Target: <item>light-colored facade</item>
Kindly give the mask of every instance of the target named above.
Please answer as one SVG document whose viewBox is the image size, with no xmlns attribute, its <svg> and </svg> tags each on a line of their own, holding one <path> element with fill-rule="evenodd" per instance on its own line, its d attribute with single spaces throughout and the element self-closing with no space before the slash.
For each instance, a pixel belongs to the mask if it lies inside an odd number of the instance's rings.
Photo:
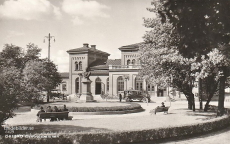
<svg viewBox="0 0 230 144">
<path fill-rule="evenodd" d="M 91 91 L 93 96 L 102 94 L 117 95 L 125 90 L 132 89 L 146 91 L 152 96 L 158 97 L 167 95 L 167 91 L 159 89 L 155 86 L 148 84 L 145 80 L 138 77 L 138 73 L 141 67 L 138 58 L 139 51 L 139 47 L 141 43 L 123 46 L 118 49 L 121 51 L 121 59 L 108 59 L 109 54 L 105 52 L 98 50 L 94 44 L 90 46 L 87 43 L 82 45 L 84 46 L 79 48 L 68 50 L 67 52 L 69 55 L 69 73 L 61 73 L 62 78 L 63 76 L 63 81 L 59 88 L 62 93 L 69 94 L 74 94 L 72 93 L 80 94 L 82 91 L 81 87 L 83 86 L 81 82 L 82 78 L 79 74 L 86 70 L 92 72 L 89 78 L 92 82 L 90 88 L 91 86 Z"/>
</svg>

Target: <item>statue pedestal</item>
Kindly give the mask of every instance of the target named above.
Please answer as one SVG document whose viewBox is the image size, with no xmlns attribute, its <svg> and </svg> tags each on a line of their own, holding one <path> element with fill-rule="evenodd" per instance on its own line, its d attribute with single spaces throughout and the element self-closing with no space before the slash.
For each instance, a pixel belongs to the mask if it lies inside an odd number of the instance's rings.
<svg viewBox="0 0 230 144">
<path fill-rule="evenodd" d="M 82 82 L 82 92 L 80 98 L 80 102 L 94 102 L 93 97 L 91 91 L 90 85 L 92 81 L 88 79 L 83 79 Z"/>
</svg>

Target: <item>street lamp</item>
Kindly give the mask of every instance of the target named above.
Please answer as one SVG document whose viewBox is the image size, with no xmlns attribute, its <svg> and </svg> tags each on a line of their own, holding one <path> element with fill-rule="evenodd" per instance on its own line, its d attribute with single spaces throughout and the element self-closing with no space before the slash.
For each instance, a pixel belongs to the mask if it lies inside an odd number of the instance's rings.
<svg viewBox="0 0 230 144">
<path fill-rule="evenodd" d="M 44 37 L 44 41 L 43 41 L 45 44 L 45 38 L 49 39 L 48 40 L 48 60 L 50 60 L 50 41 L 53 37 L 54 39 L 54 43 L 55 41 L 55 37 L 50 35 L 50 32 L 49 35 Z"/>
</svg>

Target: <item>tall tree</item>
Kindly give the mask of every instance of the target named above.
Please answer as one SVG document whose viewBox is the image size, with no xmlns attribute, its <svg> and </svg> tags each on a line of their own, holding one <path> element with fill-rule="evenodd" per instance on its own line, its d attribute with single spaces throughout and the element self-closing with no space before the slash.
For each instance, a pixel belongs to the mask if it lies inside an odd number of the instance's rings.
<svg viewBox="0 0 230 144">
<path fill-rule="evenodd" d="M 191 65 L 194 61 L 194 59 L 190 59 L 184 58 L 180 55 L 177 49 L 179 37 L 172 25 L 166 18 L 163 23 L 158 14 L 156 14 L 157 18 L 151 18 L 145 19 L 144 23 L 146 27 L 151 28 L 151 30 L 147 32 L 144 36 L 144 41 L 145 43 L 141 46 L 140 51 L 140 58 L 142 65 L 142 69 L 139 74 L 153 84 L 162 87 L 166 87 L 169 83 L 170 79 L 173 78 L 171 85 L 184 93 L 188 101 L 188 108 L 195 110 L 194 95 L 192 91 L 194 84 L 195 79 L 193 75 L 192 77 Z M 160 5 L 156 5 L 156 7 L 148 10 L 150 11 L 156 12 Z"/>
<path fill-rule="evenodd" d="M 228 15 L 230 12 L 230 1 L 216 0 L 157 0 L 152 2 L 156 4 L 160 3 L 161 7 L 158 12 L 161 16 L 163 21 L 167 16 L 173 25 L 180 37 L 179 45 L 178 48 L 180 53 L 184 56 L 190 58 L 197 57 L 197 61 L 201 63 L 201 56 L 204 55 L 206 59 L 207 54 L 215 48 L 219 49 L 225 55 L 229 54 L 230 49 L 229 47 L 230 37 L 229 32 L 230 34 L 230 16 Z M 224 105 L 224 96 L 225 82 L 227 77 L 229 76 L 228 67 L 222 66 L 217 68 L 221 74 L 219 88 L 219 96 L 218 111 L 217 115 L 223 115 Z"/>
<path fill-rule="evenodd" d="M 0 70 L 0 122 L 1 126 L 0 131 L 3 135 L 4 132 L 2 128 L 2 125 L 5 120 L 9 118 L 14 116 L 13 111 L 17 106 L 17 104 L 20 100 L 22 95 L 22 91 L 23 91 L 21 83 L 21 73 L 19 69 L 18 71 L 18 68 L 11 66 L 13 67 L 1 67 Z"/>
<path fill-rule="evenodd" d="M 27 90 L 31 93 L 33 93 L 33 97 L 35 97 L 42 91 L 46 91 L 47 93 L 47 102 L 49 102 L 49 98 L 52 90 L 61 83 L 62 80 L 60 75 L 57 71 L 56 65 L 52 62 L 47 59 L 42 59 L 44 60 L 32 60 L 27 62 L 24 71 L 23 69 L 24 81 L 25 85 L 26 83 Z"/>
<path fill-rule="evenodd" d="M 11 44 L 6 44 L 3 49 L 0 53 L 0 121 L 1 125 L 0 130 L 1 134 L 4 132 L 2 126 L 3 122 L 7 119 L 14 116 L 13 111 L 18 106 L 18 102 L 25 100 L 30 100 L 34 97 L 38 96 L 40 90 L 44 90 L 49 91 L 61 82 L 61 79 L 59 74 L 57 71 L 55 64 L 51 62 L 46 59 L 39 59 L 39 54 L 41 50 L 40 48 L 33 44 L 27 44 L 27 48 L 25 53 L 22 48 Z"/>
</svg>

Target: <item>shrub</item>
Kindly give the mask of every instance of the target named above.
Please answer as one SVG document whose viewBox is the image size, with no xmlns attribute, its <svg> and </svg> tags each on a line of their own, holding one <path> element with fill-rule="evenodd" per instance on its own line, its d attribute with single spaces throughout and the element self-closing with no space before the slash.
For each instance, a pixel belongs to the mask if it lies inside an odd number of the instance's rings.
<svg viewBox="0 0 230 144">
<path fill-rule="evenodd" d="M 131 110 L 140 109 L 142 108 L 141 105 L 134 103 L 130 103 L 130 104 L 126 106 L 122 106 L 106 107 L 68 107 L 68 110 L 71 112 L 96 112 L 111 111 L 122 111 Z M 62 107 L 57 107 L 60 108 Z"/>
<path fill-rule="evenodd" d="M 142 109 L 141 105 L 140 105 L 136 103 L 129 103 L 129 105 L 121 106 L 105 107 L 68 107 L 66 108 L 70 111 L 68 112 L 96 112 L 111 111 L 124 111 L 129 110 Z M 58 109 L 62 109 L 64 107 L 62 106 L 58 106 L 57 105 Z M 40 107 L 35 107 L 35 109 L 40 109 Z M 45 107 L 44 105 L 43 107 Z"/>
</svg>

